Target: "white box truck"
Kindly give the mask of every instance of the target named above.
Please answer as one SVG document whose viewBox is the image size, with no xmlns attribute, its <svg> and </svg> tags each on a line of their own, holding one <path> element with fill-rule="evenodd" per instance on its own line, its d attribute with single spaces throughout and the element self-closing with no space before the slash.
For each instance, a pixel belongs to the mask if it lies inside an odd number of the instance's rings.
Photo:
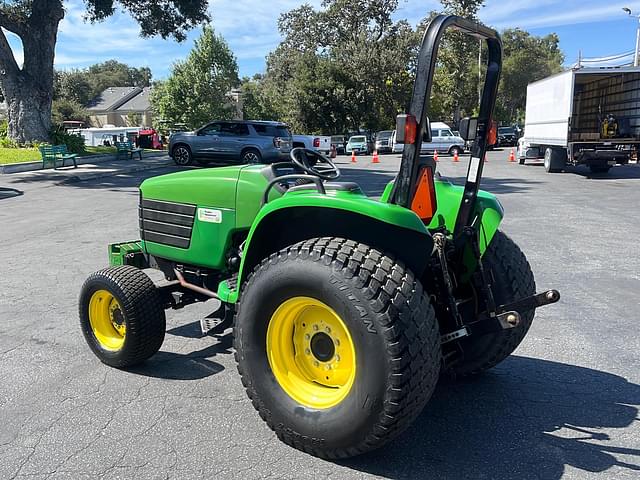
<svg viewBox="0 0 640 480">
<path fill-rule="evenodd" d="M 528 85 L 527 90 L 524 137 L 520 139 L 518 153 L 520 164 L 524 164 L 527 158 L 544 158 L 544 165 L 547 172 L 559 172 L 567 165 L 586 165 L 595 173 L 607 172 L 614 165 L 628 163 L 631 157 L 636 155 L 640 144 L 640 67 L 620 68 L 584 68 L 565 71 Z"/>
</svg>

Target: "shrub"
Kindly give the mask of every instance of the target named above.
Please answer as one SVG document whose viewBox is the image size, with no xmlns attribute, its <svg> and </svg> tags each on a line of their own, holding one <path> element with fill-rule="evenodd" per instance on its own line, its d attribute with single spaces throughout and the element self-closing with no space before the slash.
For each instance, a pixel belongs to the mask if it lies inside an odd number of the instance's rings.
<svg viewBox="0 0 640 480">
<path fill-rule="evenodd" d="M 85 152 L 85 140 L 82 136 L 65 132 L 62 128 L 56 127 L 51 132 L 50 136 L 52 145 L 66 145 L 68 152 L 80 154 Z"/>
</svg>

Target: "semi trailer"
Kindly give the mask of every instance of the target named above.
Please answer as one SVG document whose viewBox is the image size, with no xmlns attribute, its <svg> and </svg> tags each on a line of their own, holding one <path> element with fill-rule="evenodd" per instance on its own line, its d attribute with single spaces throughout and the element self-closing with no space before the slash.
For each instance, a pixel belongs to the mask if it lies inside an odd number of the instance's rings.
<svg viewBox="0 0 640 480">
<path fill-rule="evenodd" d="M 520 165 L 528 159 L 544 158 L 544 165 L 547 172 L 560 172 L 568 165 L 585 165 L 595 173 L 604 173 L 617 164 L 626 164 L 636 156 L 640 142 L 640 68 L 636 67 L 618 68 L 584 68 L 568 70 L 528 85 L 526 105 L 525 133 L 519 144 L 518 152 Z"/>
</svg>

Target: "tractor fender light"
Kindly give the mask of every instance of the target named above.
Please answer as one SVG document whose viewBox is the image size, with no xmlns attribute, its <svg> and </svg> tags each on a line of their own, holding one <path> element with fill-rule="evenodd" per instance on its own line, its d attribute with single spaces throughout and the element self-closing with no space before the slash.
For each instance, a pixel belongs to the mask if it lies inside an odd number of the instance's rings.
<svg viewBox="0 0 640 480">
<path fill-rule="evenodd" d="M 417 121 L 415 116 L 410 114 L 402 114 L 397 116 L 396 125 L 396 143 L 403 144 L 414 144 L 417 136 Z"/>
</svg>

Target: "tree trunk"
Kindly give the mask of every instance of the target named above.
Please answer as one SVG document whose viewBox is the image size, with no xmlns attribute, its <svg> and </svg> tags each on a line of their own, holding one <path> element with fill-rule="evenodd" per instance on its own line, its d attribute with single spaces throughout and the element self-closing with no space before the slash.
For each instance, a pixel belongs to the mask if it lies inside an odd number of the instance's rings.
<svg viewBox="0 0 640 480">
<path fill-rule="evenodd" d="M 33 142 L 45 142 L 49 140 L 51 124 L 52 92 L 43 91 L 39 86 L 27 81 L 22 81 L 16 87 L 5 88 L 5 96 L 8 107 L 8 136 L 13 140 L 21 144 Z"/>
<path fill-rule="evenodd" d="M 4 33 L 0 30 L 0 65 L 3 75 L 0 76 L 0 85 L 8 106 L 8 134 L 11 139 L 19 143 L 39 142 L 48 141 L 51 125 L 51 114 L 53 91 L 55 45 L 57 38 L 58 25 L 64 14 L 61 0 L 32 0 L 31 15 L 19 21 L 7 20 L 5 16 L 0 17 L 0 25 L 18 35 L 22 40 L 24 52 L 24 64 L 21 69 L 16 63 Z"/>
</svg>

